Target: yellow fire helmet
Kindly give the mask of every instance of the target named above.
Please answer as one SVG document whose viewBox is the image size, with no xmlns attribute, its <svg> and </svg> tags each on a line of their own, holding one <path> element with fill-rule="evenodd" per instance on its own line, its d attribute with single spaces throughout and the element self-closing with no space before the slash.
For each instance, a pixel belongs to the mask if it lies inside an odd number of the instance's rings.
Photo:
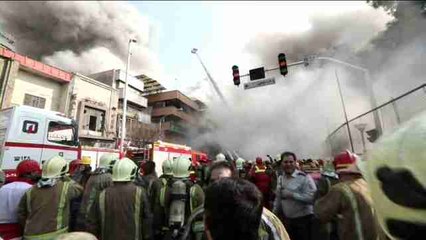
<svg viewBox="0 0 426 240">
<path fill-rule="evenodd" d="M 80 159 L 79 164 L 84 165 L 90 165 L 91 163 L 91 157 L 89 156 L 82 156 L 81 161 Z"/>
<path fill-rule="evenodd" d="M 426 111 L 420 115 L 404 124 L 391 134 L 384 136 L 379 141 L 368 154 L 366 160 L 360 167 L 369 185 L 374 204 L 380 223 L 388 235 L 395 239 L 424 239 L 426 227 Z"/>
<path fill-rule="evenodd" d="M 114 164 L 112 172 L 112 180 L 115 182 L 128 182 L 133 181 L 136 177 L 137 169 L 137 165 L 131 160 L 127 158 L 122 158 Z"/>
<path fill-rule="evenodd" d="M 58 178 L 65 175 L 68 172 L 69 166 L 65 159 L 63 157 L 59 156 L 55 156 L 45 161 L 42 165 L 42 178 Z"/>
</svg>

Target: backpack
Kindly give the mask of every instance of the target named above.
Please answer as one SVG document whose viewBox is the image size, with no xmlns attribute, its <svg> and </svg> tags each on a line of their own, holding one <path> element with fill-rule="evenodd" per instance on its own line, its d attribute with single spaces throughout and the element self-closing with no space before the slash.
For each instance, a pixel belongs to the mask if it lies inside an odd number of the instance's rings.
<svg viewBox="0 0 426 240">
<path fill-rule="evenodd" d="M 194 210 L 193 202 L 196 189 L 198 185 L 193 183 L 187 179 L 173 178 L 169 180 L 162 178 L 162 186 L 160 192 L 160 204 L 165 210 L 165 218 L 166 218 L 164 222 L 169 233 L 171 239 L 176 239 L 181 232 L 189 217 Z"/>
</svg>

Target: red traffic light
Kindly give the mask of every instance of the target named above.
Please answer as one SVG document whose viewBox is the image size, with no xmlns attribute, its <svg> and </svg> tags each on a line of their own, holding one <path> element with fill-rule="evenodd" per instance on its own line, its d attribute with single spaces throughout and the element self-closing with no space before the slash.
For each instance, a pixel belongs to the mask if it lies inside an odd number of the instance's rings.
<svg viewBox="0 0 426 240">
<path fill-rule="evenodd" d="M 238 66 L 234 65 L 232 68 L 233 73 L 233 77 L 234 85 L 239 86 L 240 84 L 240 77 L 239 70 Z"/>
<path fill-rule="evenodd" d="M 278 56 L 278 60 L 280 71 L 280 72 L 283 76 L 287 75 L 288 71 L 287 66 L 286 57 L 284 53 L 280 53 Z"/>
</svg>

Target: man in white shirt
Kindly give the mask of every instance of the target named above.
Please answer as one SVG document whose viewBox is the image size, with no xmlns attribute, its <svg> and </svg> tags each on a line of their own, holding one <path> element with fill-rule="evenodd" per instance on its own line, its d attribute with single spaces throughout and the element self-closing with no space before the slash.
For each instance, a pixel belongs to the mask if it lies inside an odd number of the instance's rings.
<svg viewBox="0 0 426 240">
<path fill-rule="evenodd" d="M 305 173 L 296 169 L 296 163 L 297 159 L 295 154 L 291 152 L 284 152 L 281 156 L 281 166 L 283 170 L 283 174 L 279 177 L 277 182 L 276 197 L 274 203 L 274 213 L 279 216 L 283 216 L 284 224 L 289 234 L 291 239 L 302 240 L 310 240 L 311 231 L 310 230 L 313 218 L 313 207 L 314 195 L 317 189 L 313 179 Z"/>
<path fill-rule="evenodd" d="M 36 183 L 40 177 L 41 173 L 40 165 L 36 161 L 32 160 L 24 160 L 18 164 L 16 171 L 18 176 L 18 180 L 7 184 L 0 188 L 0 237 L 8 239 L 16 238 L 22 236 L 22 231 L 21 227 L 18 223 L 17 213 L 18 205 L 22 197 L 28 189 L 32 187 L 32 185 Z"/>
</svg>

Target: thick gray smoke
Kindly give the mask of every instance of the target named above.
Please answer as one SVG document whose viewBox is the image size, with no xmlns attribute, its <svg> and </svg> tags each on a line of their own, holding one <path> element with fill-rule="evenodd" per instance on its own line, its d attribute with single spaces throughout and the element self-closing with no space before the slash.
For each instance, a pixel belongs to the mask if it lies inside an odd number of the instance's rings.
<svg viewBox="0 0 426 240">
<path fill-rule="evenodd" d="M 330 149 L 325 141 L 328 134 L 345 121 L 336 84 L 336 70 L 341 83 L 349 119 L 371 109 L 364 78 L 361 72 L 321 61 L 306 68 L 302 67 L 290 68 L 288 76 L 284 79 L 279 75 L 277 85 L 244 91 L 233 86 L 226 90 L 233 103 L 228 109 L 218 104 L 211 107 L 209 118 L 218 126 L 216 131 L 198 137 L 194 142 L 201 145 L 217 141 L 225 148 L 238 149 L 244 157 L 252 159 L 257 155 L 276 154 L 285 150 L 292 150 L 304 157 L 330 156 Z M 337 58 L 370 69 L 376 97 L 379 104 L 389 100 L 423 83 L 426 70 L 423 66 L 426 59 L 424 39 L 426 24 L 424 18 L 418 14 L 406 14 L 407 19 L 401 21 L 398 27 L 387 29 L 387 24 L 393 19 L 381 9 L 370 8 L 361 11 L 332 16 L 315 15 L 311 19 L 311 29 L 303 33 L 259 34 L 246 46 L 246 50 L 260 58 L 264 66 L 275 66 L 278 53 L 285 52 L 289 62 L 299 60 L 307 54 L 316 54 Z M 419 106 L 418 97 L 409 103 L 401 104 L 401 114 L 408 118 L 416 111 L 409 111 L 411 104 Z M 362 153 L 360 133 L 352 126 L 352 132 L 355 142 L 355 152 Z M 385 132 L 393 127 L 385 124 L 389 118 L 394 118 L 396 114 L 381 112 Z M 374 128 L 371 116 L 355 123 L 364 122 L 368 124 L 367 130 Z M 339 136 L 340 146 L 349 148 L 346 136 Z M 383 47 L 383 42 L 397 47 Z M 391 42 L 398 42 L 397 46 Z M 420 106 L 425 106 L 423 101 Z"/>
<path fill-rule="evenodd" d="M 136 9 L 126 3 L 120 2 L 90 2 L 80 1 L 76 2 L 58 1 L 45 1 L 43 2 L 1 2 L 0 13 L 0 24 L 3 30 L 13 35 L 17 39 L 16 47 L 19 52 L 48 63 L 68 70 L 87 74 L 112 68 L 122 67 L 127 55 L 128 40 L 131 36 L 139 41 L 134 45 L 132 67 L 137 72 L 158 70 L 157 61 L 150 49 L 150 43 L 152 35 L 152 29 L 148 21 L 140 15 Z"/>
</svg>

